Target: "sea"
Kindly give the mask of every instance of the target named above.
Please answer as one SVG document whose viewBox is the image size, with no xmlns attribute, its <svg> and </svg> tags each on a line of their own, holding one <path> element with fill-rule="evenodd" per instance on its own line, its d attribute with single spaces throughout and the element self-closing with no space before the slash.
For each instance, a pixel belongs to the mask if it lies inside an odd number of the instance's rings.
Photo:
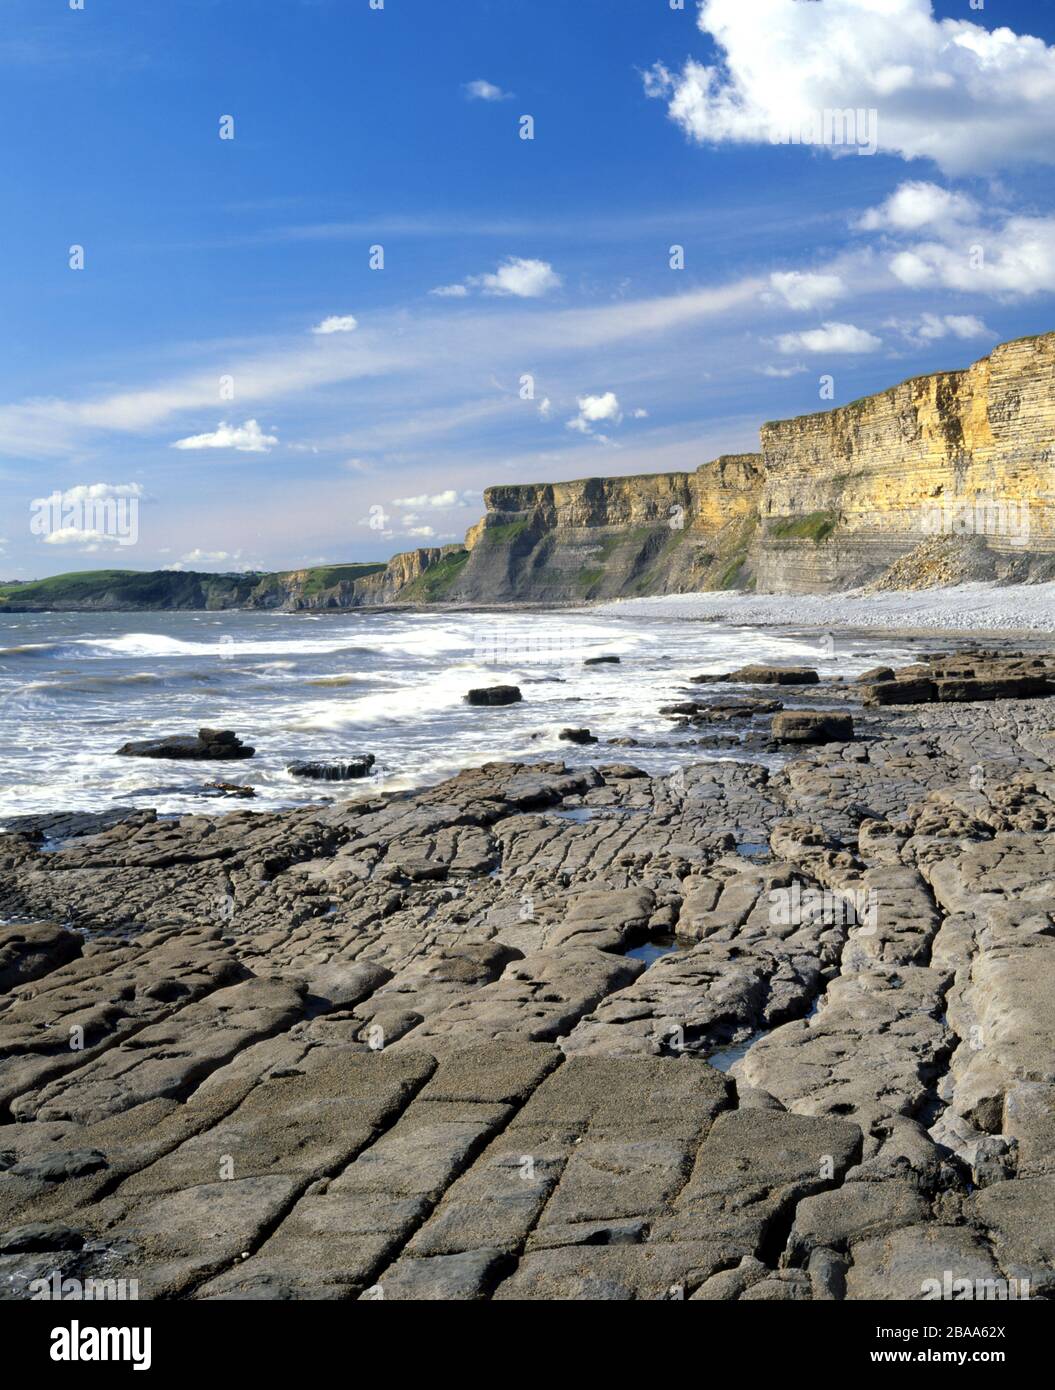
<svg viewBox="0 0 1055 1390">
<path fill-rule="evenodd" d="M 913 659 L 903 642 L 874 635 L 856 639 L 647 614 L 616 604 L 603 609 L 433 612 L 367 610 L 325 613 L 201 612 L 0 615 L 0 827 L 15 816 L 133 806 L 168 814 L 288 807 L 427 786 L 485 761 L 564 759 L 570 765 L 627 760 L 653 774 L 736 753 L 702 751 L 658 712 L 660 705 L 705 693 L 686 678 L 758 661 L 812 665 L 823 674 L 850 677 L 873 664 Z M 233 730 L 257 751 L 253 759 L 230 763 L 159 761 L 114 756 L 125 741 L 194 732 L 201 726 Z M 366 752 L 375 755 L 374 773 L 360 782 L 306 783 L 285 770 L 294 759 L 338 760 Z M 519 685 L 522 703 L 484 709 L 465 703 L 469 688 L 497 684 Z M 214 799 L 203 790 L 214 779 L 253 786 L 256 799 Z M 558 739 L 563 727 L 589 728 L 602 742 L 581 747 Z M 619 664 L 585 665 L 588 657 L 619 656 Z M 606 746 L 609 739 L 635 739 L 637 746 Z M 784 689 L 780 697 L 793 707 L 795 690 Z"/>
</svg>

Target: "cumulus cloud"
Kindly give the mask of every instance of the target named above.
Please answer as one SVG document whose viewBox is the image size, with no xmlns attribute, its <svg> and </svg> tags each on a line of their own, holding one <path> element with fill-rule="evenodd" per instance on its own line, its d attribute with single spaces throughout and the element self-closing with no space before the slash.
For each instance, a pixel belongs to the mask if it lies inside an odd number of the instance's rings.
<svg viewBox="0 0 1055 1390">
<path fill-rule="evenodd" d="M 965 340 L 989 336 L 994 336 L 982 320 L 972 315 L 938 314 L 926 312 L 919 317 L 911 319 L 890 319 L 883 326 L 893 328 L 913 343 L 921 344 L 949 337 Z"/>
<path fill-rule="evenodd" d="M 469 283 L 480 286 L 486 294 L 527 298 L 537 298 L 562 285 L 562 279 L 547 262 L 536 259 L 510 257 L 500 264 L 496 271 L 476 277 L 471 277 Z"/>
<path fill-rule="evenodd" d="M 979 293 L 1002 298 L 1022 297 L 1055 290 L 1055 217 L 1012 215 L 1000 219 L 987 216 L 974 200 L 931 183 L 906 181 L 878 207 L 867 210 L 855 223 L 859 229 L 883 231 L 890 254 L 890 269 L 900 282 L 912 289 L 947 289 Z M 926 238 L 918 241 L 913 234 L 921 234 Z"/>
<path fill-rule="evenodd" d="M 55 490 L 50 496 L 34 499 L 31 503 L 32 518 L 30 530 L 47 544 L 56 546 L 79 545 L 89 554 L 103 544 L 130 543 L 128 537 L 134 537 L 138 504 L 145 494 L 139 483 L 100 483 L 76 485 L 65 490 Z"/>
<path fill-rule="evenodd" d="M 505 91 L 500 87 L 486 80 L 479 79 L 465 84 L 463 89 L 468 100 L 479 100 L 487 102 L 498 102 L 511 99 L 513 94 Z"/>
<path fill-rule="evenodd" d="M 856 224 L 863 230 L 916 231 L 926 226 L 943 225 L 965 221 L 977 213 L 977 205 L 967 196 L 925 181 L 908 181 L 903 183 L 880 206 L 866 211 Z"/>
<path fill-rule="evenodd" d="M 239 558 L 240 552 L 234 554 L 222 550 L 216 551 L 206 551 L 199 548 L 195 548 L 181 557 L 184 563 L 218 563 Z"/>
<path fill-rule="evenodd" d="M 563 284 L 561 276 L 554 271 L 552 265 L 544 261 L 517 257 L 507 257 L 495 271 L 469 277 L 461 283 L 438 286 L 429 291 L 432 296 L 448 298 L 465 298 L 472 287 L 492 296 L 526 298 L 540 298 Z"/>
<path fill-rule="evenodd" d="M 404 498 L 394 499 L 392 505 L 396 507 L 423 510 L 444 510 L 456 507 L 464 507 L 475 494 L 470 491 L 458 492 L 452 488 L 436 494 L 424 494 Z"/>
<path fill-rule="evenodd" d="M 313 327 L 312 332 L 317 335 L 329 335 L 339 333 L 353 332 L 358 326 L 358 320 L 353 315 L 333 315 L 325 318 L 318 324 Z"/>
<path fill-rule="evenodd" d="M 588 395 L 577 398 L 578 416 L 566 422 L 568 428 L 586 434 L 591 434 L 595 425 L 602 423 L 620 423 L 624 416 L 617 396 L 614 392 L 609 391 L 599 395 Z"/>
<path fill-rule="evenodd" d="M 894 255 L 890 263 L 891 270 L 902 283 L 912 288 L 945 288 L 1011 298 L 1055 291 L 1055 218 L 1011 217 L 1000 227 L 993 229 L 968 228 L 960 237 L 918 243 Z"/>
<path fill-rule="evenodd" d="M 233 426 L 222 422 L 215 431 L 188 437 L 174 442 L 172 447 L 183 450 L 232 449 L 242 452 L 267 452 L 278 443 L 277 436 L 264 433 L 255 419 L 250 419 L 241 426 Z"/>
<path fill-rule="evenodd" d="M 137 483 L 108 484 L 101 483 L 76 485 L 60 493 L 61 505 L 68 507 L 96 501 L 106 501 L 119 498 L 135 498 L 140 499 L 145 495 L 142 486 Z M 35 506 L 49 499 L 39 499 L 32 504 Z"/>
<path fill-rule="evenodd" d="M 839 275 L 791 271 L 774 273 L 770 275 L 771 297 L 775 292 L 790 308 L 798 310 L 808 310 L 831 303 L 845 295 L 848 289 Z"/>
<path fill-rule="evenodd" d="M 717 44 L 721 61 L 712 66 L 690 59 L 677 74 L 658 64 L 645 76 L 646 93 L 666 100 L 670 117 L 697 143 L 771 143 L 775 131 L 804 127 L 822 112 L 875 109 L 878 149 L 908 159 L 929 158 L 951 173 L 979 172 L 1025 161 L 1055 162 L 1055 50 L 1039 39 L 1002 27 L 990 30 L 963 18 L 936 19 L 931 0 L 829 0 L 821 4 L 792 0 L 702 0 L 697 26 Z"/>
<path fill-rule="evenodd" d="M 99 543 L 104 542 L 108 539 L 104 533 L 96 530 L 87 530 L 74 526 L 69 527 L 62 527 L 44 534 L 42 538 L 45 544 L 61 546 L 76 544 L 83 546 L 88 550 L 97 549 Z"/>
<path fill-rule="evenodd" d="M 839 354 L 854 354 L 874 351 L 882 346 L 881 340 L 869 332 L 851 324 L 838 322 L 826 322 L 820 328 L 781 335 L 776 342 L 780 352 L 788 354 L 801 352 Z"/>
</svg>

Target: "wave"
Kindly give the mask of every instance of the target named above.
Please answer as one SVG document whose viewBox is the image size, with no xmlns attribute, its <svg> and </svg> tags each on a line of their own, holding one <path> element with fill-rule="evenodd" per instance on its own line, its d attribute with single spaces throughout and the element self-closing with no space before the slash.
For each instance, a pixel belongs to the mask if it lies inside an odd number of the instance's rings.
<svg viewBox="0 0 1055 1390">
<path fill-rule="evenodd" d="M 65 644 L 57 642 L 44 642 L 40 643 L 29 643 L 0 648 L 0 658 L 26 657 L 37 658 L 50 656 L 62 650 Z"/>
<path fill-rule="evenodd" d="M 78 675 L 75 679 L 67 680 L 38 681 L 22 686 L 26 692 L 57 695 L 82 692 L 87 693 L 133 686 L 169 684 L 165 677 L 151 672 L 141 672 L 118 675 Z"/>
<path fill-rule="evenodd" d="M 235 659 L 245 656 L 262 655 L 266 656 L 366 654 L 372 649 L 349 645 L 345 641 L 320 639 L 252 640 L 222 640 L 206 642 L 174 638 L 152 633 L 132 633 L 114 638 L 79 639 L 72 645 L 82 648 L 89 648 L 103 655 L 147 657 L 175 657 L 190 656 Z"/>
</svg>

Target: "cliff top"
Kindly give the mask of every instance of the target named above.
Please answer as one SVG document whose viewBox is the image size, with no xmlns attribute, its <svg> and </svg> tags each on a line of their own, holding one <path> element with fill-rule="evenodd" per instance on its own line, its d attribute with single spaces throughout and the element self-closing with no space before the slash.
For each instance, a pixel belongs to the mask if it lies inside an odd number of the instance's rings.
<svg viewBox="0 0 1055 1390">
<path fill-rule="evenodd" d="M 917 374 L 892 385 L 854 399 L 844 404 L 831 407 L 827 410 L 808 412 L 795 416 L 765 421 L 759 428 L 763 431 L 804 420 L 814 419 L 820 415 L 831 415 L 861 407 L 869 401 L 892 394 L 915 383 L 941 377 L 962 377 L 1003 351 L 1027 342 L 1055 341 L 1055 330 L 1043 333 L 1027 335 L 997 344 L 986 354 L 962 368 L 946 369 Z"/>
</svg>

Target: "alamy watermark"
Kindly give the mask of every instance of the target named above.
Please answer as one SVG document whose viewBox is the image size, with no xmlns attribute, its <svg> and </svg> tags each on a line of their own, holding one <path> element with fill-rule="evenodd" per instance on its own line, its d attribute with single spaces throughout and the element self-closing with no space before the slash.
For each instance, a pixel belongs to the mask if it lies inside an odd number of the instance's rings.
<svg viewBox="0 0 1055 1390">
<path fill-rule="evenodd" d="M 1028 1301 L 1030 1297 L 1030 1278 L 957 1278 L 953 1271 L 944 1270 L 941 1278 L 932 1278 L 922 1281 L 921 1288 L 922 1299 L 926 1301 L 941 1300 L 946 1301 Z"/>
<path fill-rule="evenodd" d="M 83 1281 L 74 1277 L 64 1277 L 58 1269 L 52 1271 L 50 1277 L 33 1280 L 28 1285 L 31 1301 L 134 1301 L 139 1299 L 139 1285 L 137 1279 L 112 1278 L 103 1279 L 89 1278 Z"/>
<path fill-rule="evenodd" d="M 830 147 L 854 147 L 859 155 L 874 155 L 878 149 L 878 110 L 874 108 L 825 108 L 798 112 L 773 124 L 770 129 L 770 143 L 776 145 L 818 145 Z"/>
<path fill-rule="evenodd" d="M 969 498 L 954 498 L 924 504 L 921 509 L 921 529 L 925 535 L 986 536 L 1002 538 L 1015 545 L 1028 545 L 1031 530 L 1029 501 L 999 500 L 982 494 Z"/>
<path fill-rule="evenodd" d="M 30 532 L 50 544 L 115 544 L 123 546 L 135 545 L 139 538 L 139 509 L 142 490 L 138 484 L 93 484 L 81 485 L 65 491 L 57 489 L 47 496 L 35 499 L 30 504 Z"/>
</svg>

